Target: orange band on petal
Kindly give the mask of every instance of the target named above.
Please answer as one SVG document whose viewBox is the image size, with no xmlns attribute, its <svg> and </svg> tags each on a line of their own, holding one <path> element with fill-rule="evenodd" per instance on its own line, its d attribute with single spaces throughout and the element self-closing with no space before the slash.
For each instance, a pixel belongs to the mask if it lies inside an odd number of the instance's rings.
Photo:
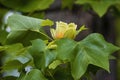
<svg viewBox="0 0 120 80">
<path fill-rule="evenodd" d="M 63 38 L 63 35 L 65 34 L 61 33 L 57 33 L 55 37 L 57 39 Z"/>
</svg>

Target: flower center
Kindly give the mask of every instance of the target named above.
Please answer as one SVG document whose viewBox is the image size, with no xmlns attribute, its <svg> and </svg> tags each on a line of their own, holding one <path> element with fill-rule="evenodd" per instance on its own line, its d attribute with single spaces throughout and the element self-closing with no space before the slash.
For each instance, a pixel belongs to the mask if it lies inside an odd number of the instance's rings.
<svg viewBox="0 0 120 80">
<path fill-rule="evenodd" d="M 64 34 L 62 32 L 58 32 L 60 33 L 57 33 L 55 37 L 57 38 L 55 39 L 58 39 L 63 38 Z"/>
</svg>

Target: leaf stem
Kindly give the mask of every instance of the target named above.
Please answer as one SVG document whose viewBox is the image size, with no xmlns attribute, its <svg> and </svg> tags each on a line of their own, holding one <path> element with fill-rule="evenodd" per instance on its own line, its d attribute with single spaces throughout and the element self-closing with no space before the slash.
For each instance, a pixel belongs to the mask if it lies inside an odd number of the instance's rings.
<svg viewBox="0 0 120 80">
<path fill-rule="evenodd" d="M 55 79 L 51 73 L 51 72 L 47 70 L 50 75 L 51 76 L 53 80 L 55 80 Z"/>
<path fill-rule="evenodd" d="M 54 40 L 45 34 L 39 31 L 39 33 L 43 35 L 49 39 L 49 40 L 53 41 Z"/>
</svg>

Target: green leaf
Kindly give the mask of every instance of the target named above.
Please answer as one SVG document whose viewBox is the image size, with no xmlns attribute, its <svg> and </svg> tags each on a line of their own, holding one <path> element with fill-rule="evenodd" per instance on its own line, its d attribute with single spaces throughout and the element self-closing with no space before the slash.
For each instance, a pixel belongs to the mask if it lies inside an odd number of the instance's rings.
<svg viewBox="0 0 120 80">
<path fill-rule="evenodd" d="M 17 14 L 15 14 L 11 16 L 8 18 L 8 25 L 10 26 L 11 30 L 14 30 L 12 31 L 16 30 L 17 27 L 18 31 L 20 29 L 20 30 L 24 30 L 25 31 L 29 29 L 30 30 L 34 31 L 38 31 L 41 27 L 40 25 L 43 20 L 41 19 L 34 18 L 21 15 Z M 21 26 L 22 27 L 20 27 L 20 26 Z"/>
<path fill-rule="evenodd" d="M 4 24 L 3 20 L 5 13 L 7 13 L 8 10 L 4 8 L 0 7 L 0 30 L 2 30 L 2 28 L 5 23 Z"/>
<path fill-rule="evenodd" d="M 54 69 L 59 65 L 63 63 L 59 60 L 57 60 L 53 61 L 49 66 L 49 69 Z"/>
<path fill-rule="evenodd" d="M 62 8 L 66 8 L 66 7 L 70 9 L 72 9 L 74 2 L 74 0 L 62 0 Z"/>
<path fill-rule="evenodd" d="M 32 45 L 30 49 L 29 50 L 29 51 L 33 57 L 35 66 L 40 69 L 45 69 L 47 66 L 48 68 L 48 66 L 56 57 L 56 53 L 53 49 L 51 52 L 48 48 L 47 50 L 47 47 L 45 43 L 45 42 L 40 39 L 37 39 L 32 41 Z"/>
<path fill-rule="evenodd" d="M 29 73 L 28 72 L 22 80 L 47 80 L 43 75 L 40 70 L 36 69 L 31 70 Z"/>
<path fill-rule="evenodd" d="M 2 60 L 3 64 L 2 68 L 3 72 L 5 70 L 17 69 L 20 69 L 25 67 L 26 63 L 30 62 L 32 59 L 32 58 L 29 53 L 28 53 L 26 48 L 22 48 L 24 47 L 20 44 L 13 44 L 15 45 L 6 46 L 2 46 L 5 47 L 4 52 L 6 54 L 3 58 Z"/>
<path fill-rule="evenodd" d="M 11 1 L 5 0 L 0 0 L 0 4 L 1 3 L 5 6 L 9 8 L 10 8 L 24 12 L 31 12 L 37 10 L 43 10 L 47 8 L 49 8 L 49 6 L 55 1 L 53 0 L 9 0 Z"/>
<path fill-rule="evenodd" d="M 39 12 L 34 12 L 29 14 L 28 12 L 29 16 L 32 17 L 42 19 L 46 18 L 45 17 L 45 12 L 43 11 Z"/>
<path fill-rule="evenodd" d="M 19 50 L 23 49 L 23 45 L 21 44 L 14 44 L 12 45 L 6 45 L 2 47 L 6 48 L 4 50 L 4 54 L 6 54 L 4 58 L 3 56 L 3 63 L 7 62 L 11 60 L 16 57 L 16 56 L 19 51 Z"/>
<path fill-rule="evenodd" d="M 79 4 L 83 4 L 87 3 L 90 4 L 94 11 L 101 17 L 105 14 L 110 6 L 116 4 L 120 4 L 120 1 L 116 0 L 99 0 L 101 1 L 97 0 L 98 1 L 90 0 L 77 0 L 76 3 Z"/>
<path fill-rule="evenodd" d="M 40 25 L 44 20 L 33 18 L 25 16 L 19 15 L 13 15 L 9 17 L 8 22 L 8 26 L 10 26 L 11 30 L 11 31 L 7 37 L 7 39 L 6 43 L 9 44 L 10 44 L 19 42 L 24 43 L 22 44 L 26 46 L 30 44 L 30 40 L 33 40 L 37 38 L 46 39 L 50 38 L 45 34 L 44 33 L 42 27 Z"/>
<path fill-rule="evenodd" d="M 0 30 L 0 43 L 3 44 L 4 44 L 8 34 L 6 31 L 2 30 Z"/>
<path fill-rule="evenodd" d="M 6 50 L 7 47 L 3 46 L 0 46 L 0 52 Z"/>
<path fill-rule="evenodd" d="M 54 25 L 53 21 L 52 21 L 48 19 L 44 20 L 41 24 L 41 26 L 50 26 Z"/>
<path fill-rule="evenodd" d="M 22 62 L 21 64 L 18 60 L 13 60 L 9 61 L 2 66 L 2 72 L 10 70 L 19 69 L 21 69 L 23 65 L 22 66 Z"/>
<path fill-rule="evenodd" d="M 92 34 L 87 37 L 83 40 L 79 42 L 75 42 L 74 40 L 68 39 L 61 39 L 56 41 L 57 47 L 56 52 L 57 50 L 57 59 L 60 60 L 67 62 L 65 61 L 67 61 L 71 63 L 71 72 L 74 79 L 77 80 L 81 78 L 86 71 L 89 64 L 96 65 L 94 66 L 100 67 L 108 71 L 109 71 L 109 58 L 110 54 L 120 49 L 120 48 L 117 47 L 105 41 L 102 35 L 95 33 L 93 34 Z"/>
<path fill-rule="evenodd" d="M 24 49 L 21 49 L 17 52 L 16 53 L 12 60 L 16 60 L 20 62 L 21 64 L 25 64 L 31 61 L 32 60 L 32 56 L 29 54 L 27 50 L 29 49 L 26 48 L 22 48 Z"/>
<path fill-rule="evenodd" d="M 25 71 L 21 71 L 20 74 L 20 76 L 15 80 L 23 80 L 26 75 L 26 72 Z"/>
<path fill-rule="evenodd" d="M 70 39 L 61 39 L 57 41 L 56 40 L 57 48 L 57 59 L 60 60 L 66 61 L 70 61 L 74 58 L 74 54 L 73 53 L 76 46 L 76 42 Z"/>
<path fill-rule="evenodd" d="M 102 68 L 108 71 L 109 71 L 109 55 L 117 50 L 119 50 L 120 48 L 117 47 L 105 41 L 102 35 L 96 33 L 92 34 L 87 37 L 83 40 L 77 43 L 79 44 L 76 47 L 76 52 L 75 50 L 74 55 L 75 53 L 77 54 L 75 58 L 72 62 L 71 65 L 72 75 L 74 78 L 76 80 L 80 78 L 81 78 L 81 77 L 86 71 L 89 64 L 91 64 Z"/>
<path fill-rule="evenodd" d="M 53 72 L 54 79 L 50 79 L 53 80 L 74 80 L 71 75 L 71 70 L 69 64 L 70 63 L 65 63 L 67 64 L 62 64 L 56 68 L 54 74 Z"/>
</svg>

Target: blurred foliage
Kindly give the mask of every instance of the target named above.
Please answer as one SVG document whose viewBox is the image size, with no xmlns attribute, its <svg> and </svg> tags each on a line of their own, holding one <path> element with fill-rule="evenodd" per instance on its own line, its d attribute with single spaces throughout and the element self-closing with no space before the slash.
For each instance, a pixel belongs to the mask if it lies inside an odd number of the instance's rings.
<svg viewBox="0 0 120 80">
<path fill-rule="evenodd" d="M 3 18 L 5 14 L 8 10 L 0 7 L 0 30 L 2 29 L 1 26 L 5 25 L 4 24 L 4 19 Z"/>
<path fill-rule="evenodd" d="M 120 1 L 118 0 L 77 0 L 76 3 L 79 4 L 90 4 L 90 5 L 97 14 L 101 17 L 106 13 L 109 7 L 113 5 L 120 4 Z"/>
<path fill-rule="evenodd" d="M 49 7 L 53 2 L 55 0 L 9 0 L 11 1 L 5 0 L 0 0 L 0 3 L 9 8 L 11 8 L 19 11 L 26 12 L 32 12 L 36 10 L 45 10 L 46 8 L 50 8 Z"/>
<path fill-rule="evenodd" d="M 74 0 L 62 0 L 62 8 L 66 8 L 66 7 L 70 9 L 72 9 L 74 2 Z"/>
</svg>

